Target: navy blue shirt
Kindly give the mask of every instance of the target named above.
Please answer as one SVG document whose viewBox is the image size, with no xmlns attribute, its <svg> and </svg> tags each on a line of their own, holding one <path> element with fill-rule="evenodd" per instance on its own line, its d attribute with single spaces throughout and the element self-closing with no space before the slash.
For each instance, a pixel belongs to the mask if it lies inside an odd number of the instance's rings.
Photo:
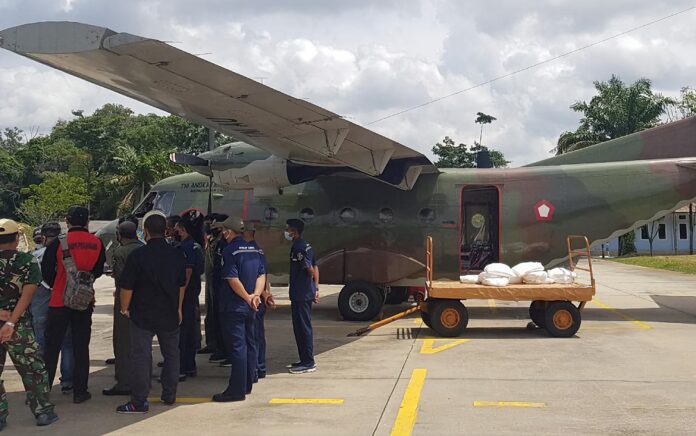
<svg viewBox="0 0 696 436">
<path fill-rule="evenodd" d="M 246 302 L 236 294 L 228 282 L 229 279 L 238 278 L 249 295 L 254 293 L 257 278 L 265 273 L 264 260 L 255 243 L 248 243 L 241 236 L 237 236 L 228 244 L 223 253 L 223 273 L 222 277 L 225 281 L 220 297 L 220 304 L 219 308 L 220 312 L 247 312 L 252 310 Z"/>
<path fill-rule="evenodd" d="M 177 248 L 182 251 L 185 257 L 185 268 L 192 268 L 192 274 L 188 286 L 187 286 L 184 299 L 188 302 L 196 301 L 201 291 L 201 274 L 203 273 L 204 259 L 201 247 L 190 237 L 181 242 Z"/>
<path fill-rule="evenodd" d="M 312 277 L 306 269 L 315 266 L 314 253 L 312 247 L 304 239 L 300 238 L 293 242 L 290 252 L 290 264 L 289 295 L 291 301 L 310 301 L 315 299 L 316 291 L 316 286 Z"/>
<path fill-rule="evenodd" d="M 223 273 L 223 253 L 228 244 L 226 240 L 222 237 L 217 241 L 213 255 L 213 267 L 212 278 L 215 283 L 219 283 L 222 281 Z"/>
</svg>

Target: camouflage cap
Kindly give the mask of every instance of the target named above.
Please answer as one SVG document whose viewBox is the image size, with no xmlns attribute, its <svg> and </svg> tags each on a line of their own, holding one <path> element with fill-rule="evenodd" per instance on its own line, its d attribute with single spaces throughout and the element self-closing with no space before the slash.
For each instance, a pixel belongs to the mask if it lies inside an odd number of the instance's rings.
<svg viewBox="0 0 696 436">
<path fill-rule="evenodd" d="M 221 222 L 216 222 L 212 224 L 213 228 L 225 229 L 232 230 L 238 233 L 242 233 L 245 229 L 245 225 L 243 220 L 238 217 L 232 216 Z"/>
<path fill-rule="evenodd" d="M 19 233 L 20 230 L 18 224 L 14 221 L 10 219 L 0 219 L 0 235 L 9 235 Z"/>
</svg>

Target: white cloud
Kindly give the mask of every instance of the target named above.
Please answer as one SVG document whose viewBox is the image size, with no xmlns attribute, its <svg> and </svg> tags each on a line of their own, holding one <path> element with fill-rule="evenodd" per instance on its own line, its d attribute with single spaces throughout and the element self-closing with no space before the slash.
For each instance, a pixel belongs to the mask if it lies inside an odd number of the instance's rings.
<svg viewBox="0 0 696 436">
<path fill-rule="evenodd" d="M 180 48 L 300 98 L 304 98 L 363 124 L 575 49 L 690 5 L 686 0 L 642 2 L 619 0 L 610 2 L 550 0 L 534 2 L 503 0 L 461 2 L 455 0 L 359 1 L 300 1 L 261 0 L 257 2 L 209 0 L 192 3 L 184 0 L 60 1 L 0 0 L 0 29 L 28 22 L 51 20 L 79 21 L 169 41 Z M 696 59 L 687 55 L 695 50 L 696 30 L 692 25 L 693 11 L 559 60 L 375 124 L 368 127 L 427 154 L 434 143 L 448 135 L 460 142 L 471 143 L 479 136 L 479 126 L 473 123 L 478 110 L 494 115 L 499 120 L 484 127 L 483 143 L 496 147 L 517 165 L 545 158 L 562 131 L 576 128 L 579 116 L 567 108 L 577 100 L 588 100 L 593 94 L 592 82 L 617 74 L 629 83 L 642 76 L 652 79 L 657 90 L 674 96 L 682 86 L 695 85 Z M 107 102 L 120 102 L 140 112 L 158 112 L 152 108 L 4 51 L 0 53 L 0 127 L 38 128 L 46 133 L 57 119 L 70 117 L 70 110 L 79 108 L 89 112 Z"/>
</svg>

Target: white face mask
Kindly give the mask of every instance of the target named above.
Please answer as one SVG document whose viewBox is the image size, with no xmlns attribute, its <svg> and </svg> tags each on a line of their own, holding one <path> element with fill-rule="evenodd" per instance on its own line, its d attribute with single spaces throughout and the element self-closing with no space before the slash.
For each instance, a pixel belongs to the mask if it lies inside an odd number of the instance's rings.
<svg viewBox="0 0 696 436">
<path fill-rule="evenodd" d="M 289 241 L 292 241 L 293 239 L 289 232 L 287 231 L 285 231 L 284 234 L 285 239 Z"/>
</svg>

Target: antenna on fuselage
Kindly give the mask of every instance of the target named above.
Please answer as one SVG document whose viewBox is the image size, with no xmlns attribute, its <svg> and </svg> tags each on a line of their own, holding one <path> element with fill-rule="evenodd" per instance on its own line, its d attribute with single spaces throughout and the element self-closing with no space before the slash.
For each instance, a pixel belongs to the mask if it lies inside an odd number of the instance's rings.
<svg viewBox="0 0 696 436">
<path fill-rule="evenodd" d="M 207 215 L 210 215 L 212 212 L 212 198 L 213 182 L 213 178 L 212 165 L 211 160 L 208 160 L 209 174 L 208 200 L 207 207 Z M 215 135 L 215 131 L 209 127 L 208 132 L 208 143 L 210 151 L 214 150 L 216 146 Z"/>
</svg>

